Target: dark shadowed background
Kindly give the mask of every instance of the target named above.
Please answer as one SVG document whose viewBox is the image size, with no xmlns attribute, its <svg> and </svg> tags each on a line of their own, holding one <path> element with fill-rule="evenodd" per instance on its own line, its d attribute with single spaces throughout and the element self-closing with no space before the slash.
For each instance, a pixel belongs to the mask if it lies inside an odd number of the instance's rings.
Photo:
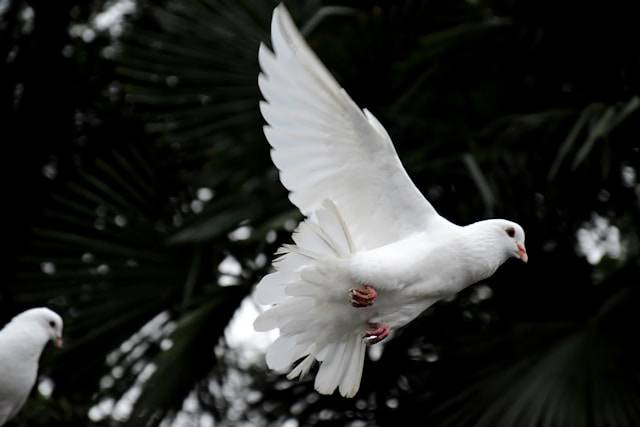
<svg viewBox="0 0 640 427">
<path fill-rule="evenodd" d="M 300 217 L 288 200 L 270 160 L 258 110 L 257 51 L 260 41 L 267 41 L 273 1 L 193 0 L 0 0 L 0 118 L 3 134 L 5 251 L 10 269 L 0 283 L 0 325 L 24 309 L 45 304 L 61 313 L 67 325 L 64 351 L 45 350 L 39 382 L 29 402 L 12 426 L 156 425 L 175 426 L 408 426 L 632 426 L 640 424 L 640 183 L 640 26 L 632 3 L 492 0 L 286 1 L 309 43 L 358 104 L 371 110 L 387 128 L 411 177 L 442 215 L 461 225 L 494 216 L 514 219 L 526 229 L 529 265 L 509 261 L 491 278 L 434 307 L 368 355 L 362 388 L 354 400 L 314 393 L 311 379 L 296 383 L 266 371 L 261 354 L 271 337 L 253 332 L 251 323 L 259 308 L 251 300 L 252 289 Z"/>
</svg>

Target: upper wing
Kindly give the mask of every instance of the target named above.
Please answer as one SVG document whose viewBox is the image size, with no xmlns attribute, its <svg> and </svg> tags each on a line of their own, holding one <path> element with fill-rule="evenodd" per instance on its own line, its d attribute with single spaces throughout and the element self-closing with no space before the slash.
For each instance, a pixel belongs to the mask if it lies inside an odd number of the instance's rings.
<svg viewBox="0 0 640 427">
<path fill-rule="evenodd" d="M 269 125 L 264 128 L 265 136 L 273 148 L 271 152 L 272 160 L 279 170 L 282 183 L 290 192 L 290 199 L 306 216 L 318 209 L 325 198 L 335 202 L 351 233 L 358 249 L 370 249 L 398 240 L 416 231 L 428 229 L 443 220 L 410 180 L 399 159 L 387 131 L 369 111 L 360 109 L 339 85 L 311 50 L 297 30 L 286 8 L 282 4 L 274 10 L 271 27 L 273 53 L 264 45 L 260 45 L 259 60 L 262 72 L 259 76 L 259 86 L 265 101 L 260 104 L 262 114 Z"/>
</svg>

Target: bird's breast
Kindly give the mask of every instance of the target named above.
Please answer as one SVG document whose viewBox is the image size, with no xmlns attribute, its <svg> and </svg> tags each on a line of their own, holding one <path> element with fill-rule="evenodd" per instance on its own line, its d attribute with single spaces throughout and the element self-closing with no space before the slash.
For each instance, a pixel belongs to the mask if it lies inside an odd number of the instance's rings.
<svg viewBox="0 0 640 427">
<path fill-rule="evenodd" d="M 37 372 L 37 363 L 27 363 L 28 361 L 5 356 L 16 356 L 11 354 L 4 356 L 0 356 L 0 395 L 5 395 L 18 396 L 27 395 L 35 383 Z"/>
</svg>

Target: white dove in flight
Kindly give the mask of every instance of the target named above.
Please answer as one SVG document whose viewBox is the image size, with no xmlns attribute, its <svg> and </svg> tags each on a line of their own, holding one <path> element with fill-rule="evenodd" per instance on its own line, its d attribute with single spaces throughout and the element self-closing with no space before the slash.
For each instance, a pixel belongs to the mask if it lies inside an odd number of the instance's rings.
<svg viewBox="0 0 640 427">
<path fill-rule="evenodd" d="M 524 230 L 517 223 L 501 219 L 484 220 L 465 226 L 458 226 L 440 216 L 412 182 L 403 167 L 386 130 L 369 111 L 360 109 L 340 86 L 304 41 L 284 5 L 279 5 L 273 12 L 271 31 L 273 52 L 262 43 L 259 50 L 260 75 L 258 81 L 264 100 L 259 106 L 266 122 L 264 133 L 272 148 L 271 157 L 279 171 L 282 184 L 290 191 L 290 199 L 306 217 L 293 234 L 295 244 L 283 245 L 273 265 L 275 272 L 265 276 L 257 286 L 255 297 L 258 303 L 272 306 L 258 316 L 253 326 L 258 332 L 279 328 L 280 336 L 267 350 L 266 361 L 271 370 L 286 371 L 301 359 L 288 375 L 290 379 L 305 375 L 317 360 L 320 364 L 315 380 L 315 389 L 322 394 L 332 394 L 337 387 L 344 397 L 354 397 L 360 386 L 366 345 L 376 343 L 386 338 L 392 329 L 405 325 L 438 300 L 490 276 L 511 256 L 527 261 Z"/>
<path fill-rule="evenodd" d="M 15 416 L 22 407 L 35 383 L 37 377 L 39 358 L 46 344 L 52 340 L 57 347 L 62 347 L 62 338 L 63 322 L 59 315 L 46 308 L 35 308 L 23 312 L 12 319 L 0 332 L 0 426 Z"/>
</svg>

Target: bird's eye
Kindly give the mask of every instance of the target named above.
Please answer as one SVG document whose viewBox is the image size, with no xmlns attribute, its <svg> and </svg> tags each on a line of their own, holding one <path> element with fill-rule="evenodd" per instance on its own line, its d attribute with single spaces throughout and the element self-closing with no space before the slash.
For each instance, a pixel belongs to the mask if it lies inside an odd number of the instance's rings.
<svg viewBox="0 0 640 427">
<path fill-rule="evenodd" d="M 49 321 L 49 325 L 51 328 L 55 328 L 55 322 L 53 321 Z"/>
<path fill-rule="evenodd" d="M 515 229 L 512 227 L 510 227 L 505 230 L 508 236 L 513 238 L 515 235 Z"/>
</svg>

